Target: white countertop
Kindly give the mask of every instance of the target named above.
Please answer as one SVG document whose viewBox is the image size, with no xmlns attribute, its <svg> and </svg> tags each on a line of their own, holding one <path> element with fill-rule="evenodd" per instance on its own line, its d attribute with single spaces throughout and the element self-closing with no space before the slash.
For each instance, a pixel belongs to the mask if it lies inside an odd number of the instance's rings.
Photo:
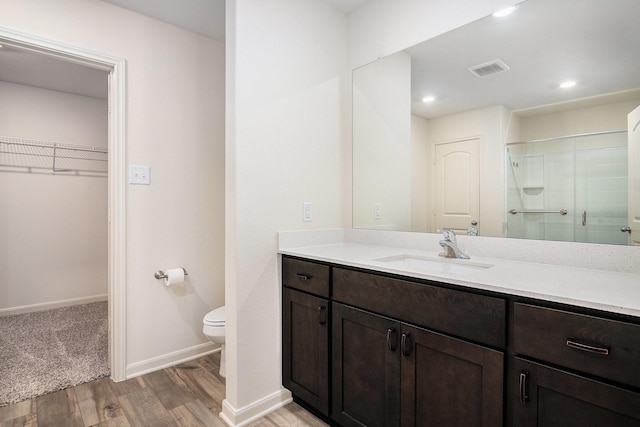
<svg viewBox="0 0 640 427">
<path fill-rule="evenodd" d="M 624 273 L 489 258 L 473 257 L 469 260 L 454 260 L 438 258 L 437 252 L 421 251 L 399 248 L 353 243 L 339 243 L 282 249 L 278 253 L 294 256 L 421 279 L 425 279 L 479 289 L 596 309 L 616 313 L 640 317 L 640 274 Z M 436 271 L 429 269 L 393 266 L 379 259 L 400 255 L 409 255 L 422 258 L 462 264 L 478 264 L 491 265 L 490 268 L 475 269 L 462 272 Z"/>
</svg>

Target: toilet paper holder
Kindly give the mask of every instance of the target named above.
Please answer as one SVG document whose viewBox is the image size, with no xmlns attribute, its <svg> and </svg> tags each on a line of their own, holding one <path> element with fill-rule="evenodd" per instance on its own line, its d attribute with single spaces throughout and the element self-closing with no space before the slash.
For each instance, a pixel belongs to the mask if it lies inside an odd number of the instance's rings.
<svg viewBox="0 0 640 427">
<path fill-rule="evenodd" d="M 156 279 L 165 279 L 169 277 L 161 270 L 159 270 L 155 272 L 154 275 Z M 188 275 L 186 269 L 182 268 L 183 271 L 185 276 Z"/>
</svg>

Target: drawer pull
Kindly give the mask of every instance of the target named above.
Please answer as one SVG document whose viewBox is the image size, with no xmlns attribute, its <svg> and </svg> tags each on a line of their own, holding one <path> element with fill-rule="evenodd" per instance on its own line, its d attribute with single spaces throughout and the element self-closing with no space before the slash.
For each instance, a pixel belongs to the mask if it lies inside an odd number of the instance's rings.
<svg viewBox="0 0 640 427">
<path fill-rule="evenodd" d="M 406 357 L 409 357 L 411 354 L 411 347 L 410 334 L 408 333 L 403 333 L 401 337 L 401 354 Z"/>
<path fill-rule="evenodd" d="M 318 309 L 318 322 L 321 326 L 322 325 L 326 324 L 327 320 L 326 311 L 326 306 L 319 306 Z"/>
<path fill-rule="evenodd" d="M 519 376 L 519 389 L 520 401 L 522 404 L 526 404 L 529 400 L 529 396 L 527 392 L 527 385 L 529 373 L 528 371 L 522 370 Z"/>
<path fill-rule="evenodd" d="M 389 350 L 395 352 L 397 347 L 397 339 L 396 330 L 393 328 L 388 328 L 387 333 L 387 346 Z"/>
<path fill-rule="evenodd" d="M 300 281 L 307 281 L 311 280 L 312 277 L 310 275 L 300 274 L 302 273 L 297 273 L 296 276 Z"/>
<path fill-rule="evenodd" d="M 603 355 L 609 355 L 609 347 L 598 347 L 585 344 L 577 342 L 574 338 L 570 337 L 566 340 L 566 345 L 572 348 L 592 353 Z"/>
</svg>

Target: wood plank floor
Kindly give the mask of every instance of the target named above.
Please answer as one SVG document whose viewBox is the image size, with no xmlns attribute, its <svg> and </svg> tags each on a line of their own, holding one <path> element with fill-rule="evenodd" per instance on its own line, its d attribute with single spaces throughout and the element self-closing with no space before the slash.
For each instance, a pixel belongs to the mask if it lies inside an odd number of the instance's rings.
<svg viewBox="0 0 640 427">
<path fill-rule="evenodd" d="M 218 415 L 225 395 L 225 381 L 218 375 L 220 355 L 216 353 L 199 359 L 118 383 L 104 378 L 8 406 L 0 407 L 0 427 L 17 426 L 85 427 L 90 426 L 110 427 L 131 426 L 157 427 L 164 426 L 227 426 Z M 250 424 L 251 427 L 296 426 L 328 426 L 295 403 L 290 404 Z"/>
</svg>

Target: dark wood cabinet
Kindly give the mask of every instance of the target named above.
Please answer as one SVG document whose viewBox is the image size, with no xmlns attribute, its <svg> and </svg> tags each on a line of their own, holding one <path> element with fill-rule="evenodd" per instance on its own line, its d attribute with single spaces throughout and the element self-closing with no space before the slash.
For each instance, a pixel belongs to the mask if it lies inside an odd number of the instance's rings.
<svg viewBox="0 0 640 427">
<path fill-rule="evenodd" d="M 284 313 L 283 320 L 283 380 L 284 386 L 325 415 L 329 415 L 329 316 L 327 300 L 290 289 L 285 288 L 283 292 Z"/>
<path fill-rule="evenodd" d="M 640 394 L 637 390 L 640 385 L 640 325 L 530 304 L 514 303 L 514 357 L 512 381 L 517 384 L 510 398 L 515 426 L 536 426 L 540 427 L 561 426 L 613 426 L 620 427 L 633 426 L 640 427 Z"/>
<path fill-rule="evenodd" d="M 297 260 L 288 260 L 284 265 L 283 284 L 287 287 L 283 287 L 283 385 L 298 397 L 326 416 L 329 416 L 329 383 L 330 379 L 329 360 L 330 308 L 329 300 L 323 296 L 327 296 L 329 292 L 329 267 Z M 319 293 L 322 297 L 297 290 L 302 289 Z"/>
<path fill-rule="evenodd" d="M 400 323 L 392 319 L 340 304 L 335 302 L 333 306 L 332 339 L 333 348 L 332 365 L 333 379 L 332 402 L 332 418 L 345 427 L 356 426 L 386 426 L 391 427 L 399 425 L 400 395 L 400 354 L 399 350 L 400 330 Z"/>
<path fill-rule="evenodd" d="M 333 307 L 333 419 L 345 426 L 485 426 L 490 427 L 502 425 L 503 379 L 503 353 L 458 339 L 406 324 L 393 319 L 336 303 Z"/>
<path fill-rule="evenodd" d="M 431 281 L 408 278 L 284 256 L 283 264 L 283 383 L 296 397 L 311 405 L 334 426 L 448 426 L 502 426 L 529 427 L 640 426 L 640 319 L 500 293 L 477 291 Z"/>
<path fill-rule="evenodd" d="M 333 300 L 398 319 L 406 323 L 413 324 L 447 334 L 498 348 L 505 348 L 506 299 L 493 297 L 443 287 L 434 282 L 424 283 L 336 267 L 333 267 Z"/>
<path fill-rule="evenodd" d="M 402 325 L 400 343 L 402 381 L 401 402 L 402 413 L 401 426 L 446 426 L 450 427 L 501 426 L 503 418 L 503 389 L 504 355 L 502 351 L 498 351 L 416 327 Z"/>
<path fill-rule="evenodd" d="M 640 426 L 640 394 L 605 383 L 517 357 L 514 364 L 516 377 L 512 379 L 518 382 L 518 398 L 514 400 L 514 426 L 523 427 L 595 427 L 608 426 L 623 427 Z M 637 365 L 630 368 L 631 369 L 638 369 Z"/>
<path fill-rule="evenodd" d="M 527 304 L 514 303 L 514 349 L 515 353 L 588 374 L 638 388 L 640 388 L 640 325 L 562 310 Z M 626 369 L 631 366 L 637 366 L 637 369 Z"/>
</svg>

